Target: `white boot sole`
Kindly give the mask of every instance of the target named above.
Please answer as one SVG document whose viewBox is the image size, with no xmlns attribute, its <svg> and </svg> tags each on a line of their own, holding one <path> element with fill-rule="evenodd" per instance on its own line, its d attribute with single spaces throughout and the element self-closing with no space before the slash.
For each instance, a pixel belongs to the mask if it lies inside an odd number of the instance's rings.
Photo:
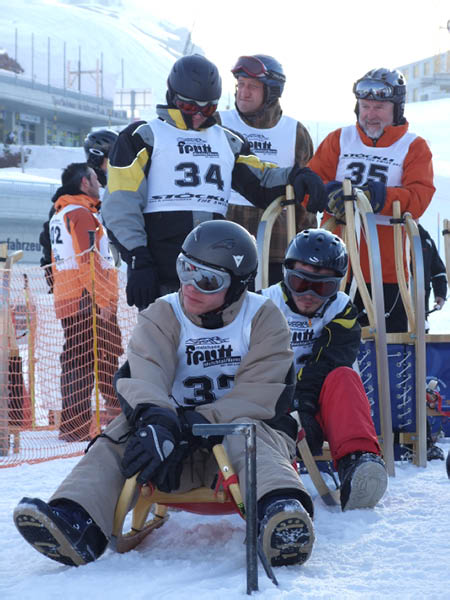
<svg viewBox="0 0 450 600">
<path fill-rule="evenodd" d="M 353 474 L 350 485 L 351 487 L 349 497 L 345 506 L 344 511 L 362 508 L 374 508 L 386 491 L 388 482 L 387 472 L 383 465 L 369 461 L 362 464 L 356 468 Z"/>
</svg>

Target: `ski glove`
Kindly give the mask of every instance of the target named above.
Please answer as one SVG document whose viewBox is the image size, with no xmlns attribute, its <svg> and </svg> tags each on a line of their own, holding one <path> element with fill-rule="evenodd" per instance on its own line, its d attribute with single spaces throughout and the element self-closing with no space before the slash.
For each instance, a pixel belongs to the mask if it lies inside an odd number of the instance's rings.
<svg viewBox="0 0 450 600">
<path fill-rule="evenodd" d="M 327 196 L 324 184 L 321 179 L 317 174 L 307 167 L 299 168 L 294 167 L 289 178 L 294 188 L 296 201 L 300 203 L 302 202 L 306 194 L 309 194 L 309 198 L 306 206 L 306 210 L 312 213 L 321 212 L 327 207 Z"/>
<path fill-rule="evenodd" d="M 131 251 L 131 263 L 128 267 L 128 278 L 126 290 L 127 302 L 130 307 L 134 305 L 140 310 L 142 310 L 159 297 L 159 282 L 155 266 L 149 252 L 148 248 L 144 247 L 138 247 Z"/>
<path fill-rule="evenodd" d="M 182 440 L 175 448 L 169 456 L 156 471 L 152 479 L 152 483 L 161 491 L 167 493 L 177 490 L 180 486 L 181 476 L 183 468 L 183 461 L 191 454 L 192 449 L 187 441 Z"/>
<path fill-rule="evenodd" d="M 321 455 L 324 439 L 323 432 L 320 425 L 314 416 L 306 412 L 299 412 L 300 423 L 305 432 L 307 441 L 312 454 L 317 455 Z"/>
<path fill-rule="evenodd" d="M 155 484 L 154 475 L 164 462 L 168 459 L 175 449 L 176 443 L 175 438 L 167 428 L 161 425 L 155 425 L 149 424 L 145 426 L 138 428 L 131 436 L 128 442 L 122 459 L 121 468 L 123 475 L 128 478 L 140 472 L 137 478 L 137 483 L 144 484 L 151 482 Z"/>
<path fill-rule="evenodd" d="M 345 223 L 345 204 L 342 183 L 337 181 L 332 181 L 325 186 L 328 197 L 327 206 L 327 211 L 331 214 L 333 214 L 338 221 Z M 358 186 L 365 194 L 371 205 L 374 213 L 380 212 L 384 206 L 386 195 L 386 187 L 382 182 L 369 180 L 364 186 Z"/>
</svg>

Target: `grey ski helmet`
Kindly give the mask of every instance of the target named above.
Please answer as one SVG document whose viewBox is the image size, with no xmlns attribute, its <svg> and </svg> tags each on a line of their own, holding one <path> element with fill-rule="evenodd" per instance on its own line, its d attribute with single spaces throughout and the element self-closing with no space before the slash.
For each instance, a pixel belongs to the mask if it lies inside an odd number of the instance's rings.
<svg viewBox="0 0 450 600">
<path fill-rule="evenodd" d="M 118 133 L 116 131 L 109 129 L 102 129 L 89 133 L 86 137 L 83 145 L 87 160 L 90 166 L 94 166 L 89 162 L 93 155 L 99 157 L 101 163 L 104 158 L 108 158 L 111 149 L 118 137 Z M 90 152 L 94 148 L 94 153 Z"/>
<path fill-rule="evenodd" d="M 231 284 L 226 294 L 224 308 L 239 298 L 249 284 L 253 281 L 256 274 L 258 263 L 256 244 L 252 236 L 239 224 L 225 220 L 212 220 L 201 223 L 190 232 L 184 241 L 182 247 L 182 253 L 188 257 L 206 265 L 224 270 L 231 275 Z"/>
<path fill-rule="evenodd" d="M 319 228 L 317 229 L 308 229 L 298 233 L 290 243 L 287 249 L 284 262 L 284 266 L 288 268 L 293 268 L 294 261 L 299 261 L 313 266 L 331 269 L 336 273 L 338 277 L 344 277 L 347 270 L 348 262 L 348 254 L 344 242 L 336 235 L 324 229 Z"/>
<path fill-rule="evenodd" d="M 404 123 L 404 110 L 406 95 L 406 80 L 402 73 L 398 70 L 390 70 L 386 68 L 371 69 L 362 77 L 355 82 L 353 86 L 353 92 L 357 99 L 364 99 L 391 102 L 394 104 L 394 125 L 398 125 Z M 357 100 L 355 112 L 358 116 L 359 110 Z M 372 82 L 375 86 L 371 87 Z M 382 88 L 385 84 L 385 90 Z"/>
<path fill-rule="evenodd" d="M 272 106 L 281 96 L 284 89 L 286 79 L 282 65 L 274 58 L 268 55 L 260 54 L 256 54 L 251 56 L 240 56 L 232 70 L 232 72 L 235 78 L 241 77 L 253 77 L 263 82 L 265 91 L 264 102 L 264 106 Z"/>
<path fill-rule="evenodd" d="M 169 105 L 173 105 L 173 100 L 174 94 L 179 94 L 192 100 L 213 102 L 218 100 L 221 96 L 222 86 L 221 79 L 217 67 L 205 57 L 201 55 L 196 54 L 180 57 L 174 64 L 169 74 L 167 82 L 168 89 L 167 100 Z"/>
</svg>

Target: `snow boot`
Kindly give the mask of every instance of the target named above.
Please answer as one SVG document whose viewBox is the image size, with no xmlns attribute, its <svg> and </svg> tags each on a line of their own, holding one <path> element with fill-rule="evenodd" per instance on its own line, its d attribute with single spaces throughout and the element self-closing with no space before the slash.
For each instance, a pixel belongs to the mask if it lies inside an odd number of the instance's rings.
<svg viewBox="0 0 450 600">
<path fill-rule="evenodd" d="M 259 540 L 265 555 L 272 566 L 279 566 L 297 564 L 304 564 L 311 554 L 315 537 L 311 519 L 299 501 L 295 499 L 276 500 L 268 506 L 260 523 Z"/>
<path fill-rule="evenodd" d="M 18 530 L 25 539 L 29 543 L 38 551 L 50 558 L 65 565 L 78 566 L 94 561 L 104 552 L 108 542 L 105 536 L 86 511 L 78 504 L 69 500 L 56 500 L 48 504 L 37 498 L 32 499 L 24 497 L 14 510 L 14 521 Z"/>
<path fill-rule="evenodd" d="M 340 493 L 341 507 L 342 511 L 360 508 L 373 508 L 379 501 L 385 493 L 387 486 L 387 474 L 384 461 L 378 455 L 371 453 L 356 452 L 345 456 L 338 461 L 338 473 L 341 484 Z"/>
<path fill-rule="evenodd" d="M 445 460 L 445 456 L 443 450 L 436 445 L 434 444 L 433 444 L 428 447 L 427 452 L 427 459 L 428 461 L 435 460 Z"/>
</svg>

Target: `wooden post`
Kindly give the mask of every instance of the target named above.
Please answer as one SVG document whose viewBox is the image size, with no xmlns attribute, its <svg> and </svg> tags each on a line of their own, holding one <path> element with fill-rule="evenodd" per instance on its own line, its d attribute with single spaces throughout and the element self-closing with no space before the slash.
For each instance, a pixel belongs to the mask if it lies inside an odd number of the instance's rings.
<svg viewBox="0 0 450 600">
<path fill-rule="evenodd" d="M 23 251 L 17 251 L 12 255 L 8 256 L 7 245 L 8 244 L 4 243 L 0 245 L 0 456 L 4 456 L 8 454 L 9 450 L 9 433 L 8 429 L 9 413 L 8 403 L 9 397 L 8 381 L 9 375 L 10 336 L 12 335 L 12 325 L 10 315 L 10 278 L 12 265 L 17 261 L 21 259 L 23 255 Z"/>
</svg>

